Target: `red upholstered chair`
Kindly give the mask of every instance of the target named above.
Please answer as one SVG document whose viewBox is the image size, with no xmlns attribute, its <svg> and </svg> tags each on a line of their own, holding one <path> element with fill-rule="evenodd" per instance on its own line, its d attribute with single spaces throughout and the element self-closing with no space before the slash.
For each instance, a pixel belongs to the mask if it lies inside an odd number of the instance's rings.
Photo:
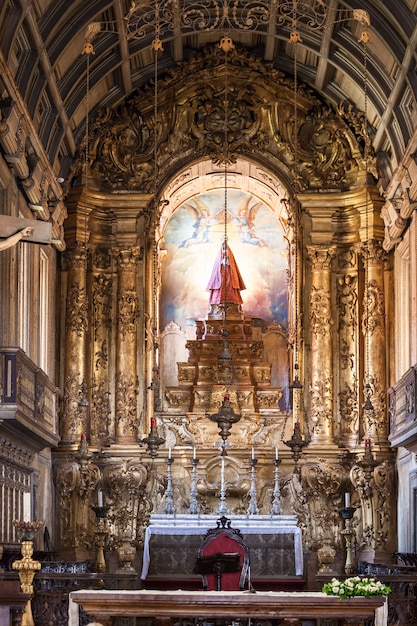
<svg viewBox="0 0 417 626">
<path fill-rule="evenodd" d="M 237 590 L 244 589 L 249 567 L 249 555 L 248 548 L 244 542 L 240 530 L 231 528 L 231 522 L 223 516 L 217 521 L 217 528 L 207 530 L 206 536 L 199 549 L 194 572 L 202 575 L 203 585 L 204 590 Z"/>
</svg>

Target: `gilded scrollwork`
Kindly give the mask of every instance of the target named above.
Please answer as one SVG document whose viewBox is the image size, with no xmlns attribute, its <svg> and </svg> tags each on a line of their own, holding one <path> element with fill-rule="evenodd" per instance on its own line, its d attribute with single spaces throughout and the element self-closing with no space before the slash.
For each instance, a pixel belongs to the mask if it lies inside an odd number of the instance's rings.
<svg viewBox="0 0 417 626">
<path fill-rule="evenodd" d="M 92 170 L 96 178 L 106 188 L 153 192 L 155 160 L 154 145 L 158 145 L 157 166 L 162 177 L 172 170 L 176 159 L 210 157 L 215 163 L 223 162 L 225 155 L 232 161 L 241 155 L 258 155 L 260 162 L 265 161 L 265 152 L 285 173 L 297 171 L 295 183 L 302 189 L 347 189 L 357 182 L 359 173 L 364 170 L 360 139 L 364 129 L 350 129 L 350 117 L 343 108 L 335 110 L 321 102 L 311 90 L 300 82 L 298 89 L 298 137 L 295 145 L 294 133 L 293 88 L 290 80 L 272 66 L 236 48 L 228 57 L 228 83 L 226 93 L 224 85 L 224 60 L 215 47 L 169 69 L 159 82 L 158 124 L 155 123 L 152 84 L 147 85 L 113 110 L 107 109 L 100 111 L 96 119 L 91 122 L 90 155 Z M 227 120 L 228 147 L 226 152 L 224 124 Z M 298 167 L 294 168 L 294 153 L 298 155 Z M 81 145 L 80 154 L 86 152 Z"/>
<path fill-rule="evenodd" d="M 108 390 L 106 381 L 102 380 L 99 384 L 95 384 L 93 388 L 92 395 L 91 420 L 91 430 L 99 439 L 105 439 L 108 435 L 108 423 L 110 412 L 110 393 Z"/>
<path fill-rule="evenodd" d="M 80 414 L 79 405 L 82 395 L 81 383 L 78 376 L 74 373 L 66 377 L 65 382 L 63 401 L 63 419 L 67 426 L 67 430 L 73 439 L 77 431 Z"/>
<path fill-rule="evenodd" d="M 332 388 L 332 376 L 323 376 L 321 380 L 317 380 L 310 388 L 311 406 L 311 412 L 310 414 L 312 434 L 318 436 L 328 431 L 329 425 L 331 425 L 333 417 L 332 408 L 333 389 Z"/>
<path fill-rule="evenodd" d="M 126 289 L 119 295 L 118 302 L 118 307 L 117 324 L 119 333 L 123 336 L 127 334 L 135 334 L 137 322 L 139 318 L 139 309 L 138 298 L 135 289 Z"/>
<path fill-rule="evenodd" d="M 109 331 L 111 327 L 112 294 L 112 282 L 109 276 L 102 273 L 95 276 L 93 287 L 92 299 L 93 315 L 93 320 L 92 325 L 94 332 L 95 339 L 97 339 L 98 330 L 103 327 Z"/>
<path fill-rule="evenodd" d="M 329 328 L 332 323 L 331 314 L 331 307 L 330 296 L 323 288 L 319 288 L 312 286 L 310 298 L 310 315 L 312 331 L 316 336 L 326 336 L 329 332 Z"/>
<path fill-rule="evenodd" d="M 135 437 L 137 434 L 136 411 L 136 401 L 138 390 L 138 381 L 134 375 L 126 375 L 118 373 L 115 380 L 116 394 L 116 398 L 115 419 L 118 429 Z"/>
<path fill-rule="evenodd" d="M 353 341 L 355 337 L 355 331 L 357 324 L 357 304 L 358 300 L 357 293 L 357 280 L 356 276 L 346 274 L 337 278 L 337 299 L 339 318 L 339 329 L 340 331 L 344 330 L 344 334 Z"/>
<path fill-rule="evenodd" d="M 358 439 L 359 435 L 359 408 L 357 388 L 358 388 L 358 384 L 356 375 L 353 380 L 354 386 L 351 388 L 345 380 L 344 385 L 339 393 L 340 426 L 341 435 L 352 435 Z"/>
<path fill-rule="evenodd" d="M 121 463 L 104 466 L 102 474 L 102 480 L 106 492 L 107 502 L 110 508 L 108 516 L 111 532 L 110 545 L 117 547 L 124 538 L 137 544 L 142 540 L 142 533 L 143 525 L 146 521 L 143 506 L 144 497 L 148 475 L 146 467 L 140 462 L 126 460 Z"/>
<path fill-rule="evenodd" d="M 373 333 L 377 331 L 384 332 L 385 326 L 384 296 L 376 280 L 370 279 L 368 283 L 364 298 L 365 299 L 363 321 L 362 325 L 364 335 L 368 332 Z"/>
<path fill-rule="evenodd" d="M 85 287 L 80 285 L 76 280 L 68 287 L 67 294 L 66 321 L 67 330 L 71 331 L 80 337 L 85 333 L 87 326 L 87 296 Z"/>
</svg>

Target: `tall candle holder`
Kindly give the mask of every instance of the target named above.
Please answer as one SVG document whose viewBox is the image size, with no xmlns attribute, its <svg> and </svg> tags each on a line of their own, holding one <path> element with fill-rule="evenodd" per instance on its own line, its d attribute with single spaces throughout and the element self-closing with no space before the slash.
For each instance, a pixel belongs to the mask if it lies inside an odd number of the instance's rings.
<svg viewBox="0 0 417 626">
<path fill-rule="evenodd" d="M 225 466 L 224 455 L 221 458 L 221 476 L 220 487 L 219 502 L 219 506 L 216 513 L 224 515 L 229 514 L 229 510 L 227 506 L 226 499 L 225 473 Z"/>
<path fill-rule="evenodd" d="M 281 459 L 276 458 L 274 461 L 275 468 L 274 471 L 274 486 L 272 503 L 271 512 L 271 516 L 278 515 L 282 514 L 281 504 L 281 500 L 279 482 L 279 466 L 281 463 Z"/>
<path fill-rule="evenodd" d="M 251 477 L 250 498 L 249 505 L 247 510 L 247 514 L 250 515 L 259 514 L 259 509 L 257 503 L 256 482 L 255 477 L 256 479 L 256 467 L 257 461 L 253 456 L 250 460 L 251 470 Z"/>
<path fill-rule="evenodd" d="M 31 603 L 31 598 L 34 592 L 33 581 L 36 571 L 41 570 L 41 563 L 32 559 L 33 551 L 33 541 L 36 531 L 43 525 L 42 521 L 23 522 L 25 521 L 14 520 L 13 524 L 18 531 L 22 534 L 21 539 L 21 549 L 22 559 L 14 561 L 12 565 L 13 569 L 18 571 L 19 578 L 22 592 L 31 596 L 26 604 L 22 618 L 22 625 L 29 626 L 35 626 L 33 618 Z"/>
<path fill-rule="evenodd" d="M 353 574 L 355 570 L 355 566 L 353 556 L 353 548 L 354 542 L 355 532 L 352 528 L 352 522 L 354 514 L 356 508 L 348 506 L 349 507 L 341 507 L 339 510 L 341 516 L 344 521 L 345 527 L 341 532 L 345 539 L 346 553 L 346 557 L 345 564 L 344 568 L 345 574 L 349 575 Z"/>
<path fill-rule="evenodd" d="M 165 506 L 164 510 L 165 514 L 169 514 L 174 515 L 176 511 L 174 502 L 173 498 L 172 481 L 172 471 L 171 466 L 174 461 L 170 456 L 166 459 L 167 467 L 167 486 L 165 492 Z"/>
<path fill-rule="evenodd" d="M 91 506 L 91 509 L 95 512 L 96 518 L 96 525 L 94 529 L 95 543 L 97 552 L 96 555 L 95 568 L 96 572 L 102 573 L 107 571 L 107 565 L 105 559 L 105 551 L 104 551 L 106 540 L 108 533 L 107 524 L 106 520 L 108 511 L 110 507 L 108 506 Z"/>
<path fill-rule="evenodd" d="M 190 495 L 190 505 L 188 510 L 189 514 L 200 514 L 200 508 L 197 499 L 197 466 L 200 460 L 194 457 L 192 460 L 191 488 Z"/>
</svg>

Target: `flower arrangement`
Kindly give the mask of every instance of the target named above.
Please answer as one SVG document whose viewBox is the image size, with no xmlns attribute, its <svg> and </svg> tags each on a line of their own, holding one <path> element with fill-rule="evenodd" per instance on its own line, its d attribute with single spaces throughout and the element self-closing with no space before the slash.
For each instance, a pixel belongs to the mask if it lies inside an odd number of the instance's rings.
<svg viewBox="0 0 417 626">
<path fill-rule="evenodd" d="M 340 580 L 333 578 L 329 583 L 325 583 L 322 589 L 323 592 L 328 595 L 338 596 L 339 598 L 344 599 L 356 596 L 362 596 L 368 598 L 372 596 L 386 596 L 391 592 L 391 588 L 387 585 L 373 578 L 355 576 L 344 580 Z"/>
</svg>

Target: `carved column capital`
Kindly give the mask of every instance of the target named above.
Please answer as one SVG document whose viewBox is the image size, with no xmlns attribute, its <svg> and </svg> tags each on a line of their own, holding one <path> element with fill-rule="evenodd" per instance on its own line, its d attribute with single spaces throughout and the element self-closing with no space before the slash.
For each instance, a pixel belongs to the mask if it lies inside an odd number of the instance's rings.
<svg viewBox="0 0 417 626">
<path fill-rule="evenodd" d="M 315 271 L 325 270 L 329 270 L 331 266 L 331 263 L 336 254 L 336 246 L 330 245 L 331 246 L 319 244 L 321 245 L 311 245 L 307 246 L 307 250 L 309 258 L 312 264 L 312 269 Z"/>
</svg>

